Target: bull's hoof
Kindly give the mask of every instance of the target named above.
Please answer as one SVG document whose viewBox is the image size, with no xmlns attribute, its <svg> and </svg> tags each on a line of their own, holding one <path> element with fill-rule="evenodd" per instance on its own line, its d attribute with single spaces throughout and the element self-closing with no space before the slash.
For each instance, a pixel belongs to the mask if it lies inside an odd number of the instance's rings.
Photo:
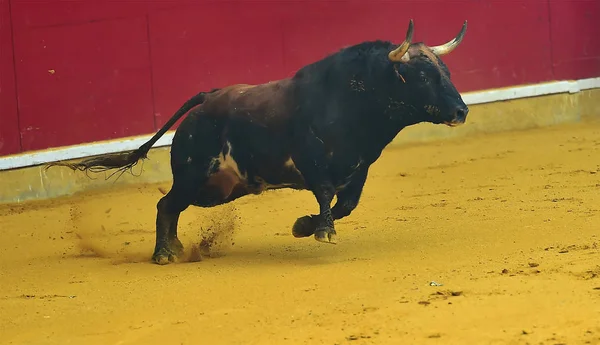
<svg viewBox="0 0 600 345">
<path fill-rule="evenodd" d="M 319 241 L 320 242 L 332 244 L 336 244 L 337 242 L 337 236 L 336 231 L 332 228 L 322 228 L 315 231 L 314 236 L 315 240 Z"/>
<path fill-rule="evenodd" d="M 176 238 L 172 240 L 168 247 L 164 247 L 158 248 L 152 256 L 152 260 L 157 264 L 161 265 L 165 265 L 171 263 L 177 263 L 179 258 L 183 253 L 183 246 L 179 240 Z"/>
<path fill-rule="evenodd" d="M 170 252 L 166 249 L 162 250 L 161 250 L 153 255 L 152 259 L 156 264 L 161 265 L 165 265 L 170 263 L 174 263 L 178 262 L 178 258 L 177 257 L 174 253 Z"/>
<path fill-rule="evenodd" d="M 294 237 L 299 238 L 304 237 L 308 237 L 314 234 L 316 229 L 316 225 L 314 220 L 312 216 L 304 216 L 297 219 L 293 226 L 292 233 Z"/>
</svg>

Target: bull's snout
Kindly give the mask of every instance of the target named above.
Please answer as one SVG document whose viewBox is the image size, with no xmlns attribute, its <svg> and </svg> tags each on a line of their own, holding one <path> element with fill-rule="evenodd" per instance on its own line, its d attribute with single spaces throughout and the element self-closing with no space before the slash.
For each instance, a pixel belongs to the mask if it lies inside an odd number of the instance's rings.
<svg viewBox="0 0 600 345">
<path fill-rule="evenodd" d="M 453 112 L 451 112 L 452 120 L 448 123 L 446 124 L 453 126 L 459 125 L 464 123 L 466 120 L 467 115 L 469 111 L 468 107 L 464 104 L 460 105 L 459 105 L 454 108 Z"/>
<path fill-rule="evenodd" d="M 469 111 L 468 107 L 465 105 L 463 106 L 458 106 L 454 111 L 454 120 L 455 122 L 464 123 L 466 119 L 467 115 Z"/>
</svg>

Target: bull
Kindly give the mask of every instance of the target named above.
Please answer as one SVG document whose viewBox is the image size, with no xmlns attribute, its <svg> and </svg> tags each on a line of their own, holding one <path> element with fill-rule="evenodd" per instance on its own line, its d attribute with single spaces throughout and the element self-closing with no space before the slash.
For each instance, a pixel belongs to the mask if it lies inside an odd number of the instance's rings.
<svg viewBox="0 0 600 345">
<path fill-rule="evenodd" d="M 298 218 L 291 229 L 296 238 L 313 236 L 317 241 L 336 244 L 335 221 L 348 216 L 358 205 L 370 167 L 380 156 L 383 150 L 403 128 L 422 122 L 455 126 L 464 123 L 469 110 L 451 81 L 449 70 L 440 57 L 453 51 L 463 39 L 467 26 L 466 20 L 456 38 L 440 46 L 428 46 L 421 42 L 412 43 L 413 23 L 410 19 L 404 42 L 398 45 L 382 40 L 364 42 L 348 47 L 299 69 L 292 77 L 257 85 L 238 84 L 199 93 L 187 100 L 156 134 L 136 150 L 93 157 L 74 164 L 57 162 L 47 166 L 59 165 L 82 171 L 125 171 L 144 159 L 154 143 L 185 114 L 189 113 L 177 128 L 172 142 L 170 162 L 173 179 L 171 189 L 157 202 L 156 239 L 152 260 L 160 265 L 176 262 L 183 252 L 183 246 L 177 236 L 179 215 L 191 205 L 207 208 L 227 203 L 249 194 L 259 194 L 266 190 L 286 188 L 311 191 L 318 205 L 318 213 Z M 338 200 L 331 208 L 334 195 Z"/>
</svg>

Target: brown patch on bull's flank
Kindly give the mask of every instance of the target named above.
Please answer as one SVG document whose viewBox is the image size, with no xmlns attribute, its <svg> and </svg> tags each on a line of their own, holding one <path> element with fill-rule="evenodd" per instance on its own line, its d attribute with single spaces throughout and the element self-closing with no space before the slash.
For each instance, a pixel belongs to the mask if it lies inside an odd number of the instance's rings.
<svg viewBox="0 0 600 345">
<path fill-rule="evenodd" d="M 210 176 L 208 180 L 207 185 L 214 187 L 220 191 L 223 199 L 227 199 L 231 195 L 234 188 L 240 184 L 240 180 L 233 168 L 226 167 L 228 168 L 221 169 L 217 172 Z"/>
<path fill-rule="evenodd" d="M 291 113 L 285 106 L 289 103 L 286 102 L 287 92 L 291 81 L 289 78 L 258 85 L 240 84 L 233 85 L 223 88 L 216 92 L 207 96 L 207 98 L 202 107 L 207 114 L 217 114 L 217 116 L 228 116 L 232 115 L 230 109 L 238 110 L 235 114 L 236 117 L 247 117 L 254 125 L 261 125 L 266 128 L 270 128 L 276 131 L 283 125 L 289 117 Z"/>
</svg>

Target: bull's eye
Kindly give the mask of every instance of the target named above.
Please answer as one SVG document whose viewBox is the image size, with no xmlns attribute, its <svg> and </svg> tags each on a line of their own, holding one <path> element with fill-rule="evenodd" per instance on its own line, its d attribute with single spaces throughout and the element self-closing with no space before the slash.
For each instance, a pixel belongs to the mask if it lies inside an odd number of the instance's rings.
<svg viewBox="0 0 600 345">
<path fill-rule="evenodd" d="M 420 73 L 420 78 L 421 82 L 426 83 L 430 82 L 429 81 L 429 79 L 424 73 Z"/>
</svg>

